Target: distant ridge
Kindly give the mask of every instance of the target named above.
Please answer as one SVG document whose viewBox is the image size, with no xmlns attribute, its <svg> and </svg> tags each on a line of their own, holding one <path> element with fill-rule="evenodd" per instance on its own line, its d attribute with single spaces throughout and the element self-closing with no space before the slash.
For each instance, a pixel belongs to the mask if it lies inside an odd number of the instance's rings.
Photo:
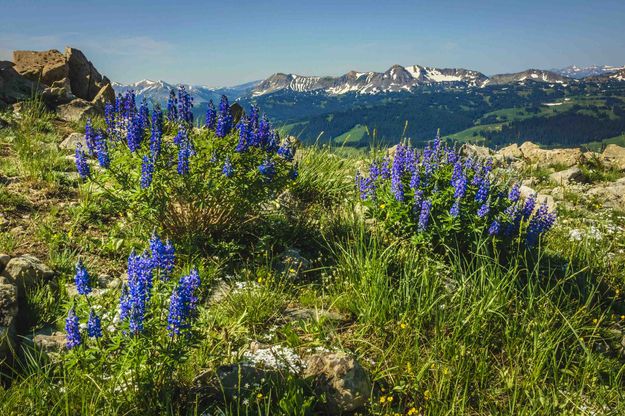
<svg viewBox="0 0 625 416">
<path fill-rule="evenodd" d="M 576 80 L 551 71 L 532 69 L 516 73 L 495 75 L 490 78 L 478 71 L 461 68 L 437 68 L 418 65 L 405 66 L 394 65 L 384 72 L 365 72 L 351 71 L 339 77 L 304 76 L 295 74 L 276 73 L 258 84 L 252 91 L 252 96 L 259 96 L 283 90 L 290 90 L 296 92 L 321 92 L 331 95 L 338 95 L 352 92 L 362 94 L 371 94 L 406 91 L 410 91 L 415 87 L 426 85 L 439 85 L 455 87 L 475 87 L 480 88 L 489 85 L 496 85 L 528 81 L 567 84 Z"/>
</svg>

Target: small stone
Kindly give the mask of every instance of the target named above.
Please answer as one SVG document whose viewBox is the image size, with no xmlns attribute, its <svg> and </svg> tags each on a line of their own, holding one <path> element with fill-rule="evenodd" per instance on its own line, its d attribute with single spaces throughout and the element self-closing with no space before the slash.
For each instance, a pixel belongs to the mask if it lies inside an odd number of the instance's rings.
<svg viewBox="0 0 625 416">
<path fill-rule="evenodd" d="M 60 145 L 59 143 L 59 148 L 62 149 L 74 151 L 79 143 L 85 148 L 87 146 L 86 142 L 85 135 L 81 133 L 72 133 L 66 137 Z M 73 162 L 74 156 L 71 156 Z"/>
<path fill-rule="evenodd" d="M 550 174 L 550 179 L 558 184 L 563 185 L 569 184 L 571 182 L 584 182 L 584 177 L 579 167 L 573 165 L 573 167 L 560 171 Z"/>
<path fill-rule="evenodd" d="M 33 340 L 33 344 L 39 349 L 47 353 L 55 353 L 60 352 L 64 349 L 66 341 L 66 335 L 61 332 L 53 332 L 52 334 L 48 334 L 42 331 L 44 333 L 39 333 L 34 336 Z"/>
<path fill-rule="evenodd" d="M 339 414 L 353 411 L 365 405 L 370 398 L 371 384 L 369 378 L 364 368 L 352 357 L 344 353 L 317 353 L 308 358 L 304 376 L 313 378 L 316 391 L 321 394 L 325 394 L 327 401 L 327 409 L 330 414 Z"/>
</svg>

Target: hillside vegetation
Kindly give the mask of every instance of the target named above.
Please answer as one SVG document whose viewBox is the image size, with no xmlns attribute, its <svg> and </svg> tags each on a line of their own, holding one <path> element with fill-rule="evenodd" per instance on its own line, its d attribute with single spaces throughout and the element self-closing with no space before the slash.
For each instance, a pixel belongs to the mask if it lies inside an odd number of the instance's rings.
<svg viewBox="0 0 625 416">
<path fill-rule="evenodd" d="M 130 92 L 107 104 L 104 116 L 72 123 L 59 121 L 37 101 L 23 102 L 19 112 L 0 113 L 0 254 L 0 352 L 0 415 L 152 414 L 277 415 L 349 414 L 376 415 L 616 415 L 624 413 L 625 361 L 625 215 L 618 204 L 625 168 L 619 164 L 618 153 L 583 154 L 575 149 L 550 154 L 529 143 L 497 153 L 428 136 L 440 122 L 436 114 L 458 115 L 444 136 L 484 122 L 521 123 L 530 115 L 496 112 L 479 93 L 467 93 L 461 105 L 452 93 L 408 124 L 406 139 L 391 149 L 375 147 L 352 153 L 332 145 L 310 145 L 280 136 L 255 106 L 242 115 L 233 114 L 226 98 L 199 119 L 193 116 L 191 97 L 182 88 L 163 110 L 138 103 Z M 406 124 L 397 118 L 397 126 L 378 132 L 387 141 L 400 142 Z M 565 91 L 535 91 L 551 101 L 565 98 Z M 521 95 L 501 92 L 502 99 L 527 105 Z M 363 117 L 357 124 L 372 127 L 364 112 L 353 110 L 348 117 Z M 320 118 L 339 124 L 346 112 Z M 615 98 L 610 111 L 616 115 L 623 101 Z M 404 108 L 390 100 L 387 108 Z M 294 122 L 300 105 L 293 105 Z"/>
</svg>

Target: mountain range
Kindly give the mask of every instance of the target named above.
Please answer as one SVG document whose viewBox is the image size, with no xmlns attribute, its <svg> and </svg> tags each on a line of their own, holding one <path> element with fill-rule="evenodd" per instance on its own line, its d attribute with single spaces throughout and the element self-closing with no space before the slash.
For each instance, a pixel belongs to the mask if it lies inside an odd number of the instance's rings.
<svg viewBox="0 0 625 416">
<path fill-rule="evenodd" d="M 261 81 L 254 81 L 230 87 L 215 88 L 204 86 L 184 84 L 185 88 L 193 94 L 196 104 L 206 103 L 210 100 L 218 101 L 223 93 L 233 100 L 244 97 L 251 98 L 282 91 L 291 91 L 297 93 L 318 93 L 328 95 L 339 95 L 351 93 L 364 94 L 377 94 L 412 91 L 416 88 L 424 86 L 441 86 L 447 88 L 482 88 L 487 86 L 529 82 L 543 82 L 563 85 L 585 80 L 600 82 L 615 79 L 619 76 L 610 76 L 624 71 L 625 67 L 601 66 L 578 67 L 573 65 L 565 68 L 552 70 L 530 69 L 521 72 L 488 76 L 478 71 L 459 68 L 437 68 L 418 65 L 404 66 L 394 65 L 384 72 L 367 72 L 351 71 L 338 77 L 324 76 L 308 76 L 295 74 L 277 73 Z M 133 89 L 139 99 L 143 98 L 163 104 L 167 101 L 169 91 L 183 84 L 171 84 L 164 81 L 144 80 L 131 84 L 112 83 L 117 93 Z"/>
</svg>

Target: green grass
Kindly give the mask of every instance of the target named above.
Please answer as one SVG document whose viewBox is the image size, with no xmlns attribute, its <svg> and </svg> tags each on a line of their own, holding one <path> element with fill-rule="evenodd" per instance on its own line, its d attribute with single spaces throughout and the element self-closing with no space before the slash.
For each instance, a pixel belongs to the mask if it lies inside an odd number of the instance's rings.
<svg viewBox="0 0 625 416">
<path fill-rule="evenodd" d="M 270 212 L 244 242 L 216 241 L 210 251 L 181 251 L 176 278 L 192 263 L 198 265 L 203 280 L 198 320 L 192 337 L 174 353 L 161 321 L 167 316 L 154 316 L 149 337 L 106 336 L 102 347 L 48 356 L 28 349 L 0 375 L 0 415 L 37 414 L 226 414 L 319 414 L 324 398 L 314 393 L 308 380 L 292 375 L 272 386 L 260 386 L 246 397 L 228 398 L 221 394 L 196 393 L 198 380 L 212 377 L 219 366 L 233 363 L 255 343 L 287 347 L 302 355 L 313 348 L 347 350 L 365 367 L 373 382 L 370 401 L 360 413 L 373 415 L 406 414 L 412 409 L 428 415 L 579 415 L 624 413 L 625 358 L 620 348 L 625 316 L 625 251 L 625 216 L 597 208 L 561 208 L 557 227 L 535 253 L 520 252 L 500 257 L 478 240 L 474 253 L 436 251 L 387 234 L 364 216 L 353 185 L 355 168 L 370 156 L 367 152 L 311 145 L 298 153 L 300 177 L 266 209 Z M 142 250 L 154 226 L 127 215 L 125 208 L 91 186 L 59 181 L 67 167 L 59 153 L 50 146 L 62 136 L 44 112 L 1 133 L 4 155 L 0 176 L 19 177 L 11 186 L 0 184 L 0 251 L 16 254 L 33 250 L 58 272 L 51 284 L 33 288 L 23 309 L 29 313 L 25 336 L 41 328 L 62 330 L 67 310 L 73 304 L 83 314 L 93 305 L 111 311 L 118 309 L 120 288 L 110 288 L 89 300 L 70 294 L 76 259 L 82 256 L 94 278 L 105 274 L 116 277 L 124 273 L 129 250 Z M 285 247 L 297 249 L 311 262 L 310 268 L 302 272 L 285 270 L 278 255 Z M 284 312 L 297 307 L 335 313 L 342 319 L 289 319 Z M 31 200 L 34 187 L 51 192 L 62 203 L 46 204 Z M 233 287 L 219 302 L 208 301 L 221 278 Z M 497 126 L 477 126 L 457 136 L 463 140 L 474 140 L 473 131 Z M 572 229 L 585 232 L 580 240 L 570 238 Z M 566 199 L 577 204 L 583 197 L 572 193 Z M 546 170 L 525 173 L 546 178 Z M 602 234 L 600 240 L 592 236 L 592 226 Z M 167 295 L 153 301 L 166 306 Z"/>
</svg>

